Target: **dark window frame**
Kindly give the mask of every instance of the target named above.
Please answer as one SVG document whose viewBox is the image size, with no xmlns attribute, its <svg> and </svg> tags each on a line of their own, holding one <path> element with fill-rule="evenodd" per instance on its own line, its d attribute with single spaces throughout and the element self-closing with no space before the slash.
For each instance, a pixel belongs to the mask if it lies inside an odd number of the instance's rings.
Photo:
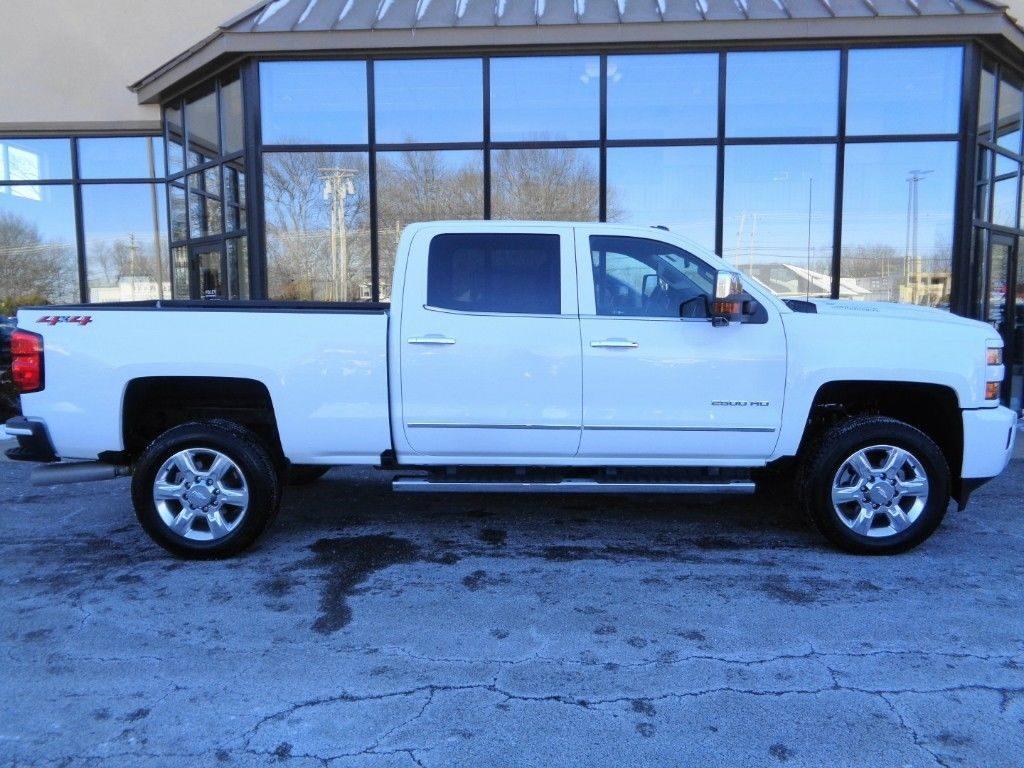
<svg viewBox="0 0 1024 768">
<path fill-rule="evenodd" d="M 252 157 L 250 143 L 253 139 L 251 124 L 258 119 L 258 112 L 254 115 L 250 108 L 252 87 L 250 83 L 252 63 L 247 63 L 217 72 L 209 79 L 176 95 L 162 104 L 161 109 L 165 155 L 164 161 L 167 174 L 165 178 L 168 231 L 168 252 L 171 256 L 172 295 L 179 295 L 179 286 L 174 285 L 173 250 L 183 246 L 191 259 L 193 249 L 219 243 L 223 262 L 226 258 L 228 239 L 248 238 L 253 228 L 252 216 L 257 214 L 252 203 L 253 188 L 250 161 Z M 193 166 L 189 166 L 190 142 L 188 119 L 188 102 L 211 92 L 211 85 L 215 104 L 219 154 Z M 222 84 L 239 81 L 242 100 L 242 134 L 245 139 L 243 149 L 225 153 L 227 131 L 224 118 Z M 220 232 L 192 236 L 191 197 L 201 199 L 204 219 L 208 200 L 216 200 L 221 207 Z M 238 226 L 232 230 L 227 229 L 228 208 L 224 169 L 231 166 L 245 175 L 245 203 L 231 206 L 238 213 Z M 185 188 L 185 238 L 174 238 L 172 226 L 170 192 L 172 186 Z M 172 107 L 179 111 L 181 118 L 181 169 L 171 172 L 170 155 L 172 140 L 166 113 Z M 258 298 L 266 294 L 265 286 L 258 287 L 253 279 L 262 279 L 262 270 L 254 269 L 253 256 L 256 251 L 249 240 L 246 245 L 249 285 L 246 293 L 252 298 Z M 216 191 L 190 187 L 187 181 L 191 175 L 200 174 L 204 177 L 211 168 L 217 171 Z M 190 283 L 187 290 L 190 294 L 198 290 L 195 280 L 194 265 L 189 265 Z M 263 253 L 261 240 L 258 253 Z M 262 217 L 262 206 L 257 212 Z"/>
<path fill-rule="evenodd" d="M 0 186 L 10 187 L 19 186 L 72 186 L 75 241 L 77 252 L 78 280 L 80 303 L 89 303 L 88 273 L 82 190 L 83 186 L 98 185 L 158 185 L 164 188 L 164 198 L 167 199 L 166 184 L 166 136 L 164 131 L 132 131 L 115 134 L 72 133 L 57 136 L 16 133 L 0 133 L 0 141 L 25 141 L 43 138 L 67 140 L 70 146 L 70 162 L 71 174 L 70 178 L 9 181 L 0 181 Z M 164 143 L 164 174 L 158 174 L 159 166 L 154 164 L 155 175 L 150 178 L 131 177 L 89 178 L 81 176 L 78 143 L 81 139 L 93 139 L 97 138 L 161 138 Z M 167 222 L 167 243 L 162 246 L 170 266 L 170 221 L 168 217 Z"/>
</svg>

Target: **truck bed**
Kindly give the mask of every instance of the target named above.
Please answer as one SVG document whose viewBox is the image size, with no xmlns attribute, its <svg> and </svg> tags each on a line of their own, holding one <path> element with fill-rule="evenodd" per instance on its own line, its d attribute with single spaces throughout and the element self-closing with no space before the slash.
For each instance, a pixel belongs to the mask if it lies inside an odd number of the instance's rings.
<svg viewBox="0 0 1024 768">
<path fill-rule="evenodd" d="M 391 445 L 388 397 L 387 340 L 389 317 L 387 304 L 212 300 L 208 301 L 159 301 L 31 307 L 18 310 L 18 327 L 43 335 L 45 352 L 45 389 L 22 397 L 23 413 L 46 423 L 57 455 L 67 458 L 95 459 L 99 454 L 123 450 L 126 396 L 134 384 L 146 379 L 204 378 L 222 381 L 226 393 L 238 379 L 260 383 L 269 393 L 284 453 L 294 463 L 375 464 Z"/>
</svg>

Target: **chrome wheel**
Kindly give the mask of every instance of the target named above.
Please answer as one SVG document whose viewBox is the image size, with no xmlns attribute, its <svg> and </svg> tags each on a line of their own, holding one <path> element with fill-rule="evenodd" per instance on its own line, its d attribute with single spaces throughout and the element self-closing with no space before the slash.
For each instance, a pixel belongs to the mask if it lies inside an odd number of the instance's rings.
<svg viewBox="0 0 1024 768">
<path fill-rule="evenodd" d="M 831 495 L 834 510 L 843 524 L 859 535 L 875 538 L 893 536 L 903 531 L 915 522 L 927 505 L 929 490 L 929 481 L 922 463 L 912 454 L 904 449 L 888 445 L 875 445 L 857 451 L 841 464 L 833 479 Z"/>
<path fill-rule="evenodd" d="M 223 453 L 208 448 L 190 448 L 175 453 L 164 462 L 156 473 L 153 485 L 153 499 L 160 518 L 171 531 L 187 539 L 198 541 L 210 541 L 220 539 L 228 535 L 241 523 L 249 507 L 249 491 L 246 479 L 238 465 Z"/>
</svg>

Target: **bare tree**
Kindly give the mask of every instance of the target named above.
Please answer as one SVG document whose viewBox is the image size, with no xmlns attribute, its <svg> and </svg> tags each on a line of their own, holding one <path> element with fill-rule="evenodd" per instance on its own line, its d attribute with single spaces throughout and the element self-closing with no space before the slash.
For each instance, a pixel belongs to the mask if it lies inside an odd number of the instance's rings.
<svg viewBox="0 0 1024 768">
<path fill-rule="evenodd" d="M 74 248 L 66 243 L 46 241 L 32 221 L 8 211 L 0 211 L 0 301 L 3 307 L 3 314 L 12 314 L 16 306 L 71 301 L 77 299 L 77 266 Z"/>
<path fill-rule="evenodd" d="M 349 258 L 349 283 L 368 284 L 370 269 L 369 246 L 369 203 L 365 155 L 330 153 L 269 153 L 264 157 L 267 233 L 267 262 L 272 297 L 328 299 L 331 258 L 331 196 L 324 193 L 325 173 L 331 169 L 351 170 L 355 189 L 344 199 L 344 218 Z M 389 298 L 394 258 L 400 233 L 409 223 L 443 219 L 483 218 L 483 180 L 482 155 L 434 151 L 411 151 L 378 154 L 377 177 L 377 213 L 380 297 Z M 599 180 L 597 169 L 586 154 L 575 149 L 504 150 L 493 153 L 493 218 L 596 220 L 598 211 Z"/>
<path fill-rule="evenodd" d="M 324 300 L 331 296 L 331 205 L 344 205 L 345 242 L 347 250 L 348 274 L 342 277 L 350 297 L 356 297 L 369 285 L 370 273 L 369 230 L 369 198 L 365 154 L 316 153 L 268 153 L 264 158 L 265 205 L 267 230 L 267 265 L 271 297 Z M 331 194 L 325 194 L 325 176 L 335 169 L 352 171 L 352 193 L 342 201 L 333 200 Z"/>
<path fill-rule="evenodd" d="M 378 237 L 380 294 L 383 299 L 390 297 L 395 255 L 401 231 L 410 223 L 446 219 L 483 219 L 483 170 L 480 155 L 475 155 L 469 162 L 453 163 L 449 153 L 433 151 L 411 151 L 378 156 L 378 219 L 380 227 Z"/>
<path fill-rule="evenodd" d="M 494 153 L 492 168 L 493 185 L 492 218 L 515 219 L 588 221 L 597 219 L 600 188 L 597 168 L 588 160 L 587 151 L 570 148 L 540 150 L 500 150 Z"/>
</svg>

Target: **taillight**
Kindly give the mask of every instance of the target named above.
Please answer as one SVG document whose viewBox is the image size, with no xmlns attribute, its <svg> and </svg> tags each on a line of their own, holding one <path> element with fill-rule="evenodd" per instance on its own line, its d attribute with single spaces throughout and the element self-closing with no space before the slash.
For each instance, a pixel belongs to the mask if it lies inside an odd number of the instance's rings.
<svg viewBox="0 0 1024 768">
<path fill-rule="evenodd" d="M 12 379 L 18 391 L 23 394 L 41 391 L 44 387 L 43 339 L 41 335 L 18 329 L 11 334 Z"/>
</svg>

